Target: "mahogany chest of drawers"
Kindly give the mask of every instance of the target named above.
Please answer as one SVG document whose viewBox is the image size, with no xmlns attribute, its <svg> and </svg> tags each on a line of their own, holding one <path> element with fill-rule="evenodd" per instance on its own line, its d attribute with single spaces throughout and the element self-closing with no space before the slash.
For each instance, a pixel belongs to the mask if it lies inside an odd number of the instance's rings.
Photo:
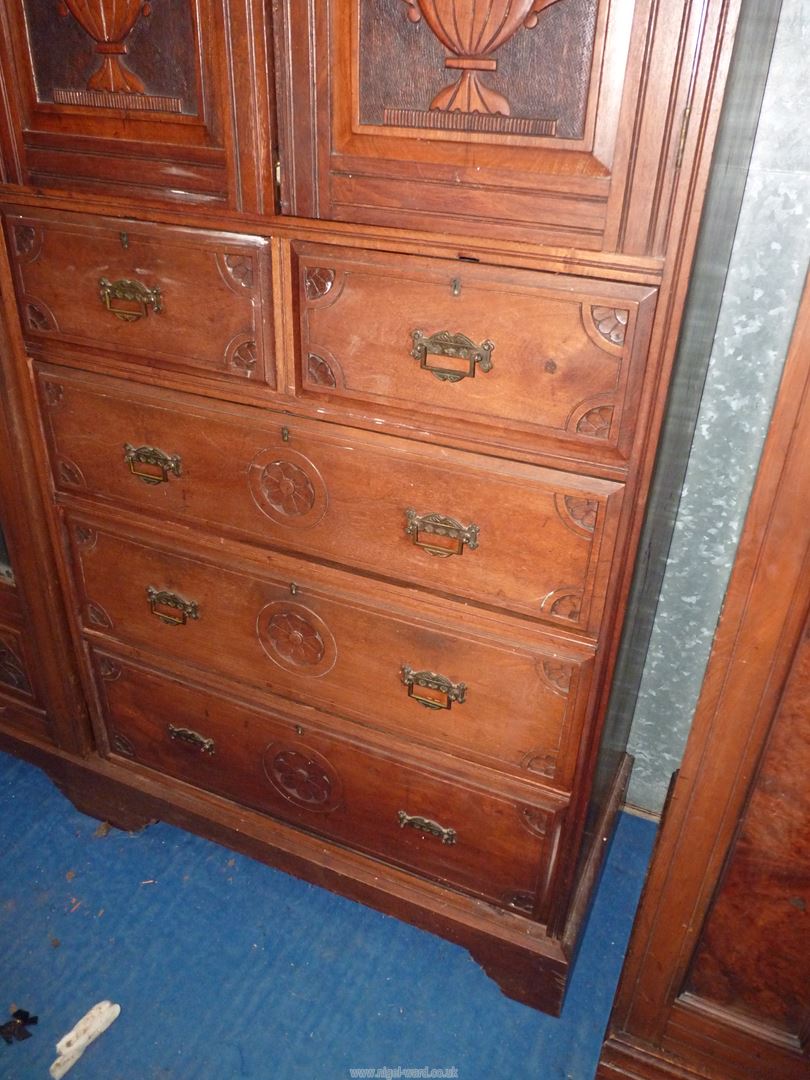
<svg viewBox="0 0 810 1080">
<path fill-rule="evenodd" d="M 719 0 L 658 6 L 647 0 L 443 0 L 285 0 L 269 12 L 258 0 L 178 0 L 107 11 L 105 0 L 67 1 L 62 15 L 46 15 L 33 0 L 13 0 L 1 17 L 4 262 L 0 266 L 10 407 L 36 495 L 16 510 L 41 539 L 40 573 L 53 582 L 55 639 L 40 650 L 43 669 L 80 682 L 69 709 L 14 727 L 0 714 L 2 745 L 41 763 L 80 806 L 125 827 L 162 816 L 463 943 L 512 997 L 558 1012 L 587 904 L 628 774 L 626 717 L 605 725 L 607 698 L 670 371 L 737 5 Z M 66 57 L 52 55 L 57 32 Z"/>
</svg>

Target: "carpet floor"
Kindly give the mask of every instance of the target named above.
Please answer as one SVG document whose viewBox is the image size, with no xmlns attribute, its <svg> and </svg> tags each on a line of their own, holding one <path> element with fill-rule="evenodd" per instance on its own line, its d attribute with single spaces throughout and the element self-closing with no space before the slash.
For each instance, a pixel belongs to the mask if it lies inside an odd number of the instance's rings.
<svg viewBox="0 0 810 1080">
<path fill-rule="evenodd" d="M 0 1077 L 12 1080 L 47 1080 L 55 1044 L 93 1004 L 106 998 L 121 1004 L 121 1015 L 67 1075 L 72 1080 L 351 1080 L 352 1076 L 408 1076 L 407 1070 L 445 1070 L 463 1080 L 592 1080 L 654 834 L 652 823 L 623 813 L 613 840 L 561 1019 L 550 1018 L 505 998 L 462 948 L 161 823 L 135 835 L 98 829 L 98 822 L 77 812 L 38 769 L 0 753 L 0 1024 L 18 1007 L 40 1017 L 29 1040 L 0 1045 Z"/>
</svg>

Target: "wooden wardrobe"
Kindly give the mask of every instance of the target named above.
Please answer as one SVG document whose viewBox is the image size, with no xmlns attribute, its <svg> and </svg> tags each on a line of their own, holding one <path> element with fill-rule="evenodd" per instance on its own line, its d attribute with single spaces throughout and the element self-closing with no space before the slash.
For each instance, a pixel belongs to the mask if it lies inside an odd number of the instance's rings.
<svg viewBox="0 0 810 1080">
<path fill-rule="evenodd" d="M 600 1078 L 748 1080 L 798 1080 L 810 1076 L 810 798 L 806 779 L 810 765 L 810 288 L 806 287 L 759 472 L 684 759 L 671 794 L 635 928 L 598 1074 Z"/>
<path fill-rule="evenodd" d="M 288 0 L 8 1 L 0 13 L 0 197 L 5 245 L 0 260 L 10 437 L 16 448 L 2 468 L 23 478 L 11 512 L 36 537 L 37 569 L 19 564 L 21 586 L 47 596 L 51 638 L 39 640 L 40 713 L 0 713 L 0 745 L 41 765 L 79 807 L 129 829 L 162 817 L 462 943 L 511 997 L 558 1012 L 584 917 L 628 773 L 626 716 L 605 724 L 606 706 L 684 302 L 740 0 Z"/>
</svg>

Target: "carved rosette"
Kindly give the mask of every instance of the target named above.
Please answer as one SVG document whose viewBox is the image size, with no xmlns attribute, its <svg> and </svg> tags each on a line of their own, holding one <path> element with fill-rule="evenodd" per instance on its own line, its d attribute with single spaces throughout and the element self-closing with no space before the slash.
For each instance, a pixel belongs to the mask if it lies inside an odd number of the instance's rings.
<svg viewBox="0 0 810 1080">
<path fill-rule="evenodd" d="M 305 471 L 290 461 L 276 460 L 266 465 L 262 471 L 261 485 L 262 493 L 269 505 L 285 516 L 297 517 L 307 513 L 312 509 L 315 501 L 315 490 Z"/>
<path fill-rule="evenodd" d="M 98 670 L 101 677 L 106 681 L 116 681 L 122 676 L 122 668 L 110 658 L 106 656 L 101 656 L 98 661 Z"/>
<path fill-rule="evenodd" d="M 93 529 L 87 526 L 77 525 L 74 530 L 74 534 L 78 545 L 88 550 L 92 550 L 96 546 L 98 538 L 97 532 Z"/>
<path fill-rule="evenodd" d="M 38 300 L 28 299 L 24 302 L 23 311 L 26 325 L 29 330 L 42 333 L 52 332 L 59 329 L 52 314 L 44 304 Z"/>
<path fill-rule="evenodd" d="M 629 316 L 629 311 L 625 309 L 617 309 L 606 307 L 592 306 L 590 310 L 594 325 L 599 335 L 612 345 L 620 347 L 624 346 Z"/>
<path fill-rule="evenodd" d="M 48 406 L 54 408 L 61 404 L 64 397 L 64 389 L 62 385 L 53 381 L 47 380 L 42 383 L 45 400 Z"/>
<path fill-rule="evenodd" d="M 316 385 L 334 389 L 337 385 L 337 381 L 333 370 L 329 362 L 322 357 L 311 352 L 307 357 L 306 371 L 307 381 Z"/>
<path fill-rule="evenodd" d="M 559 516 L 568 529 L 581 538 L 591 541 L 595 530 L 599 507 L 598 500 L 575 496 L 556 494 L 555 499 L 555 505 Z"/>
<path fill-rule="evenodd" d="M 92 601 L 88 601 L 86 606 L 88 623 L 97 628 L 108 630 L 113 628 L 113 623 L 110 617 L 101 605 Z"/>
<path fill-rule="evenodd" d="M 259 353 L 255 337 L 250 333 L 242 333 L 235 336 L 226 346 L 224 358 L 225 367 L 239 375 L 249 378 L 254 374 L 259 358 Z"/>
<path fill-rule="evenodd" d="M 557 757 L 555 753 L 541 752 L 531 752 L 525 756 L 521 762 L 521 767 L 529 771 L 534 772 L 551 780 L 555 777 L 557 769 Z"/>
<path fill-rule="evenodd" d="M 133 744 L 126 736 L 115 730 L 110 730 L 110 747 L 114 752 L 130 758 L 135 758 L 135 750 Z"/>
<path fill-rule="evenodd" d="M 267 656 L 282 668 L 301 676 L 316 677 L 326 674 L 334 665 L 337 655 L 335 640 L 327 625 L 316 613 L 302 605 L 285 601 L 279 601 L 267 605 L 259 615 L 257 622 L 257 632 L 260 643 Z"/>
<path fill-rule="evenodd" d="M 18 223 L 14 227 L 13 233 L 14 239 L 14 250 L 20 262 L 31 262 L 35 260 L 40 251 L 42 243 L 42 229 L 29 224 Z"/>
<path fill-rule="evenodd" d="M 576 623 L 580 621 L 583 595 L 581 590 L 573 588 L 562 588 L 553 591 L 546 596 L 541 603 L 541 609 L 547 616 L 567 622 Z"/>
<path fill-rule="evenodd" d="M 17 643 L 10 635 L 1 635 L 0 640 L 0 683 L 30 697 L 32 691 L 24 665 L 16 647 Z"/>
<path fill-rule="evenodd" d="M 286 747 L 276 743 L 268 746 L 263 755 L 263 766 L 266 777 L 275 790 L 295 806 L 318 813 L 332 812 L 340 804 L 342 797 L 342 783 L 336 770 L 324 756 L 313 749 L 299 743 L 294 747 Z"/>
<path fill-rule="evenodd" d="M 548 812 L 539 808 L 526 806 L 522 808 L 520 815 L 521 824 L 533 835 L 541 838 L 545 838 L 548 830 L 549 816 Z"/>
<path fill-rule="evenodd" d="M 225 254 L 222 258 L 222 264 L 224 268 L 227 280 L 240 291 L 253 289 L 254 280 L 254 266 L 253 259 L 245 253 L 237 253 L 233 254 Z"/>
<path fill-rule="evenodd" d="M 69 459 L 62 457 L 58 457 L 55 462 L 58 481 L 64 485 L 76 487 L 82 487 L 86 486 L 85 479 L 79 467 Z"/>
<path fill-rule="evenodd" d="M 304 455 L 286 447 L 282 451 L 269 449 L 261 452 L 252 462 L 248 471 L 248 482 L 253 499 L 259 509 L 274 522 L 288 527 L 307 528 L 319 523 L 325 512 L 328 504 L 327 492 L 321 476 L 314 464 Z"/>
<path fill-rule="evenodd" d="M 542 664 L 542 671 L 544 679 L 551 689 L 561 696 L 568 696 L 573 676 L 573 665 L 557 660 L 544 660 Z"/>
<path fill-rule="evenodd" d="M 333 289 L 335 281 L 335 273 L 332 269 L 320 267 L 307 267 L 304 273 L 304 287 L 306 299 L 311 302 L 321 300 Z"/>
<path fill-rule="evenodd" d="M 572 412 L 567 423 L 568 430 L 573 432 L 577 435 L 591 439 L 606 440 L 610 438 L 614 414 L 614 408 L 612 404 L 605 402 L 600 402 L 596 404 L 582 403 Z"/>
</svg>

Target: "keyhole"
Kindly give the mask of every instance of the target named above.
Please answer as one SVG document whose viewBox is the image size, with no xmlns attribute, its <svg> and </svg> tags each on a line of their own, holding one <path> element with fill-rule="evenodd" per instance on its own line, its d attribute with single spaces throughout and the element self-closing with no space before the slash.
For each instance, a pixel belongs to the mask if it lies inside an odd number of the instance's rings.
<svg viewBox="0 0 810 1080">
<path fill-rule="evenodd" d="M 453 296 L 458 297 L 461 292 L 461 281 L 457 278 L 453 278 L 451 284 L 451 291 Z"/>
</svg>

